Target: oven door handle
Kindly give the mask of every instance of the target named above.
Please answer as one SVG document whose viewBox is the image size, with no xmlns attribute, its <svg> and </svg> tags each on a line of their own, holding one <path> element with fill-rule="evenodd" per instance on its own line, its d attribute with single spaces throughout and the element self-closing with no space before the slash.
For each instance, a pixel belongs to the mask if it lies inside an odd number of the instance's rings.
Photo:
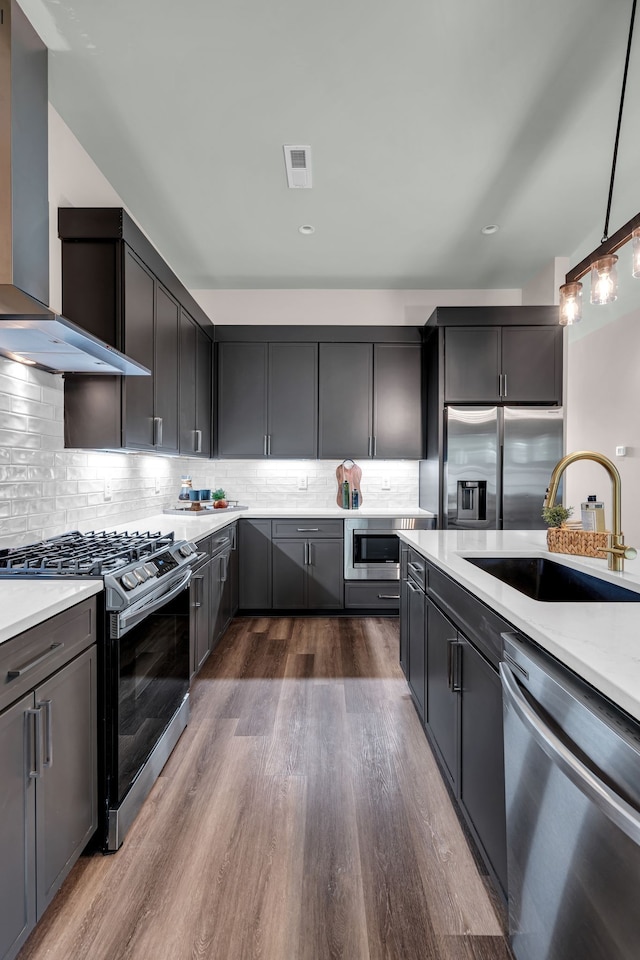
<svg viewBox="0 0 640 960">
<path fill-rule="evenodd" d="M 116 625 L 116 638 L 120 638 L 145 618 L 163 606 L 188 587 L 193 573 L 190 568 L 186 573 L 176 584 L 161 595 L 132 606 L 117 616 Z"/>
</svg>

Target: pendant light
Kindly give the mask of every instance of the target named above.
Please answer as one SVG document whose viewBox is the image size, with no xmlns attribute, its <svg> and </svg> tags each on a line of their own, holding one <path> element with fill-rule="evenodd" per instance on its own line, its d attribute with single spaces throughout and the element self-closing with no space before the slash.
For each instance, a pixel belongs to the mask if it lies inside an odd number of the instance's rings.
<svg viewBox="0 0 640 960">
<path fill-rule="evenodd" d="M 631 239 L 633 254 L 633 276 L 640 279 L 640 213 L 609 238 L 608 232 L 625 95 L 636 10 L 637 0 L 633 0 L 628 37 L 612 163 L 608 197 L 603 234 L 600 246 L 566 275 L 566 282 L 560 288 L 560 312 L 559 321 L 561 325 L 572 325 L 582 320 L 582 285 L 579 280 L 587 273 L 591 272 L 591 284 L 590 303 L 595 304 L 606 304 L 617 300 L 617 267 L 618 257 L 614 251 Z"/>
</svg>

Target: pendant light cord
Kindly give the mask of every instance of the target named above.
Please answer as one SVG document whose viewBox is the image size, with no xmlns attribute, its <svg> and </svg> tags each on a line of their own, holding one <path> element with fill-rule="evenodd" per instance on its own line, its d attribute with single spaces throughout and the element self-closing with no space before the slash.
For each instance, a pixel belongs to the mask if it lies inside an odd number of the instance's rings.
<svg viewBox="0 0 640 960">
<path fill-rule="evenodd" d="M 631 48 L 636 10 L 637 0 L 633 0 L 630 23 L 623 77 L 616 133 L 614 145 L 609 192 L 605 220 L 603 236 L 601 242 L 603 243 L 608 240 L 608 231 L 615 177 L 622 118 Z"/>
</svg>

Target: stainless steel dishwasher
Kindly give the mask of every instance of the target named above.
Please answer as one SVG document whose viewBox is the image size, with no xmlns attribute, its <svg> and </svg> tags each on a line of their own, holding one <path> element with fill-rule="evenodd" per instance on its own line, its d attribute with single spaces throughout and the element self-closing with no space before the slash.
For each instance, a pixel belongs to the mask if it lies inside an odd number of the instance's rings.
<svg viewBox="0 0 640 960">
<path fill-rule="evenodd" d="M 636 960 L 640 955 L 640 725 L 617 709 L 592 688 L 537 648 L 519 641 L 516 634 L 504 634 L 505 652 L 500 668 L 503 687 L 508 853 L 509 921 L 513 952 L 518 960 Z"/>
</svg>

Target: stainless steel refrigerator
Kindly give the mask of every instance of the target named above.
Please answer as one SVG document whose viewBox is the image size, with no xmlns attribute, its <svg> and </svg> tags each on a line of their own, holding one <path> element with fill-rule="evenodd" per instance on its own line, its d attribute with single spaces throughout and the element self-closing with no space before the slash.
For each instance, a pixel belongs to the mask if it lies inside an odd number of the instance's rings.
<svg viewBox="0 0 640 960">
<path fill-rule="evenodd" d="M 563 454 L 563 410 L 558 407 L 504 407 L 490 406 L 450 407 L 445 408 L 444 503 L 445 526 L 452 528 L 511 529 L 539 529 L 545 526 L 541 513 L 545 494 L 553 468 Z"/>
</svg>

